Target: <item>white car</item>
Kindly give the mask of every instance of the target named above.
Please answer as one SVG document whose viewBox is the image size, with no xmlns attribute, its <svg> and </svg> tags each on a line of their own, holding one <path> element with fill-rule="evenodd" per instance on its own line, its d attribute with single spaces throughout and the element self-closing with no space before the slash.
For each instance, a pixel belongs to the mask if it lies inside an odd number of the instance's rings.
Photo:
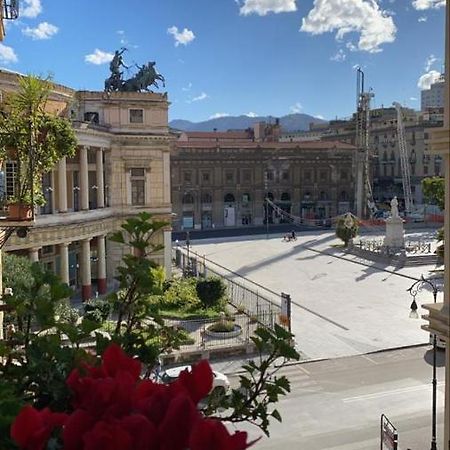
<svg viewBox="0 0 450 450">
<path fill-rule="evenodd" d="M 182 371 L 186 370 L 190 371 L 192 366 L 186 365 L 163 370 L 160 375 L 160 378 L 163 383 L 168 384 L 174 382 L 179 376 Z M 212 391 L 217 390 L 223 390 L 224 394 L 228 392 L 230 388 L 230 384 L 227 376 L 217 371 L 213 371 L 213 386 Z"/>
</svg>

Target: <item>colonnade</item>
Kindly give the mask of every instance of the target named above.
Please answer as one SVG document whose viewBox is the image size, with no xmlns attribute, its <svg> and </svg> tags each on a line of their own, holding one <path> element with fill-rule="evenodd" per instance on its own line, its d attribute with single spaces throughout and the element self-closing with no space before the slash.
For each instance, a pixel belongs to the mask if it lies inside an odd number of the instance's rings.
<svg viewBox="0 0 450 450">
<path fill-rule="evenodd" d="M 92 297 L 91 264 L 91 240 L 95 238 L 97 247 L 97 290 L 99 294 L 104 294 L 107 290 L 106 259 L 106 235 L 93 236 L 95 237 L 80 240 L 81 246 L 80 256 L 78 261 L 80 273 L 80 279 L 82 299 L 86 300 Z M 72 242 L 64 242 L 57 245 L 60 258 L 60 268 L 59 275 L 64 283 L 69 284 L 70 280 L 69 255 L 69 246 Z M 39 246 L 28 249 L 29 258 L 34 262 L 39 262 Z"/>
</svg>

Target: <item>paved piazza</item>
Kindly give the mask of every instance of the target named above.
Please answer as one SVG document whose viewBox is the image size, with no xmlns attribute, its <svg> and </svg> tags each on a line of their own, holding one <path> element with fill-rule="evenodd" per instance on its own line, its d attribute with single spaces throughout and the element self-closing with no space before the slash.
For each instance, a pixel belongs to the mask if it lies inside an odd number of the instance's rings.
<svg viewBox="0 0 450 450">
<path fill-rule="evenodd" d="M 354 355 L 385 349 L 422 344 L 428 341 L 428 334 L 419 327 L 426 321 L 409 318 L 411 299 L 407 289 L 420 275 L 435 276 L 432 265 L 398 268 L 347 254 L 335 245 L 340 242 L 332 231 L 300 232 L 296 242 L 283 242 L 280 235 L 239 237 L 192 241 L 192 250 L 274 291 L 289 293 L 294 303 L 292 309 L 292 329 L 296 337 L 297 347 L 307 359 L 315 359 Z M 416 297 L 420 312 L 420 303 L 432 302 L 431 292 L 424 290 Z M 414 238 L 431 239 L 435 233 L 431 231 L 415 231 Z M 437 284 L 442 286 L 442 279 L 436 279 Z M 437 301 L 443 301 L 440 293 Z"/>
</svg>

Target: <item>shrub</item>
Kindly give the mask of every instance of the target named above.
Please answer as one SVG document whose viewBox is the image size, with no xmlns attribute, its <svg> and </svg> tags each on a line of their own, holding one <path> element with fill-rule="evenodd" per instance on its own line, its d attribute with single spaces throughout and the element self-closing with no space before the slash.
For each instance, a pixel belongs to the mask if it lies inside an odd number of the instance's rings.
<svg viewBox="0 0 450 450">
<path fill-rule="evenodd" d="M 98 323 L 104 322 L 109 316 L 111 312 L 111 304 L 107 300 L 99 299 L 92 299 L 85 302 L 84 307 L 84 317 L 89 320 Z"/>
<path fill-rule="evenodd" d="M 336 228 L 336 236 L 344 242 L 345 247 L 347 247 L 350 240 L 357 236 L 359 229 L 358 221 L 354 216 L 349 213 L 341 216 L 337 219 Z"/>
<path fill-rule="evenodd" d="M 214 323 L 208 327 L 208 330 L 214 332 L 230 332 L 234 331 L 235 327 L 235 325 L 233 321 L 222 321 Z"/>
<path fill-rule="evenodd" d="M 64 323 L 68 323 L 74 325 L 76 325 L 80 317 L 80 315 L 77 309 L 70 306 L 69 302 L 67 301 L 56 306 L 55 311 L 55 315 L 58 316 L 60 321 Z"/>
<path fill-rule="evenodd" d="M 224 282 L 219 278 L 210 278 L 206 279 L 198 279 L 196 286 L 196 291 L 199 298 L 205 308 L 218 306 L 223 298 L 225 294 L 226 288 Z"/>
<path fill-rule="evenodd" d="M 196 278 L 180 278 L 182 279 L 173 280 L 169 288 L 165 291 L 161 306 L 173 309 L 181 308 L 186 309 L 198 308 L 201 307 L 201 303 L 197 295 L 196 288 Z"/>
</svg>

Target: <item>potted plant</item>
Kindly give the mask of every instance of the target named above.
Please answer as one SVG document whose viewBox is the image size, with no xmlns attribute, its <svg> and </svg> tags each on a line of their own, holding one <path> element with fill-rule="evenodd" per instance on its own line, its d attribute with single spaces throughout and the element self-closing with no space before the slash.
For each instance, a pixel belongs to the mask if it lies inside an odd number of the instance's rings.
<svg viewBox="0 0 450 450">
<path fill-rule="evenodd" d="M 10 93 L 0 108 L 0 145 L 1 149 L 0 160 L 6 160 L 15 161 L 17 165 L 16 177 L 14 181 L 14 192 L 9 194 L 6 199 L 9 207 L 9 218 L 16 220 L 29 220 L 33 217 L 34 206 L 46 204 L 42 189 L 42 175 L 51 170 L 60 159 L 65 156 L 71 157 L 75 154 L 77 145 L 74 131 L 69 120 L 51 111 L 52 106 L 49 101 L 51 92 L 51 84 L 49 79 L 42 79 L 32 75 L 19 78 L 19 87 L 17 92 Z"/>
</svg>

